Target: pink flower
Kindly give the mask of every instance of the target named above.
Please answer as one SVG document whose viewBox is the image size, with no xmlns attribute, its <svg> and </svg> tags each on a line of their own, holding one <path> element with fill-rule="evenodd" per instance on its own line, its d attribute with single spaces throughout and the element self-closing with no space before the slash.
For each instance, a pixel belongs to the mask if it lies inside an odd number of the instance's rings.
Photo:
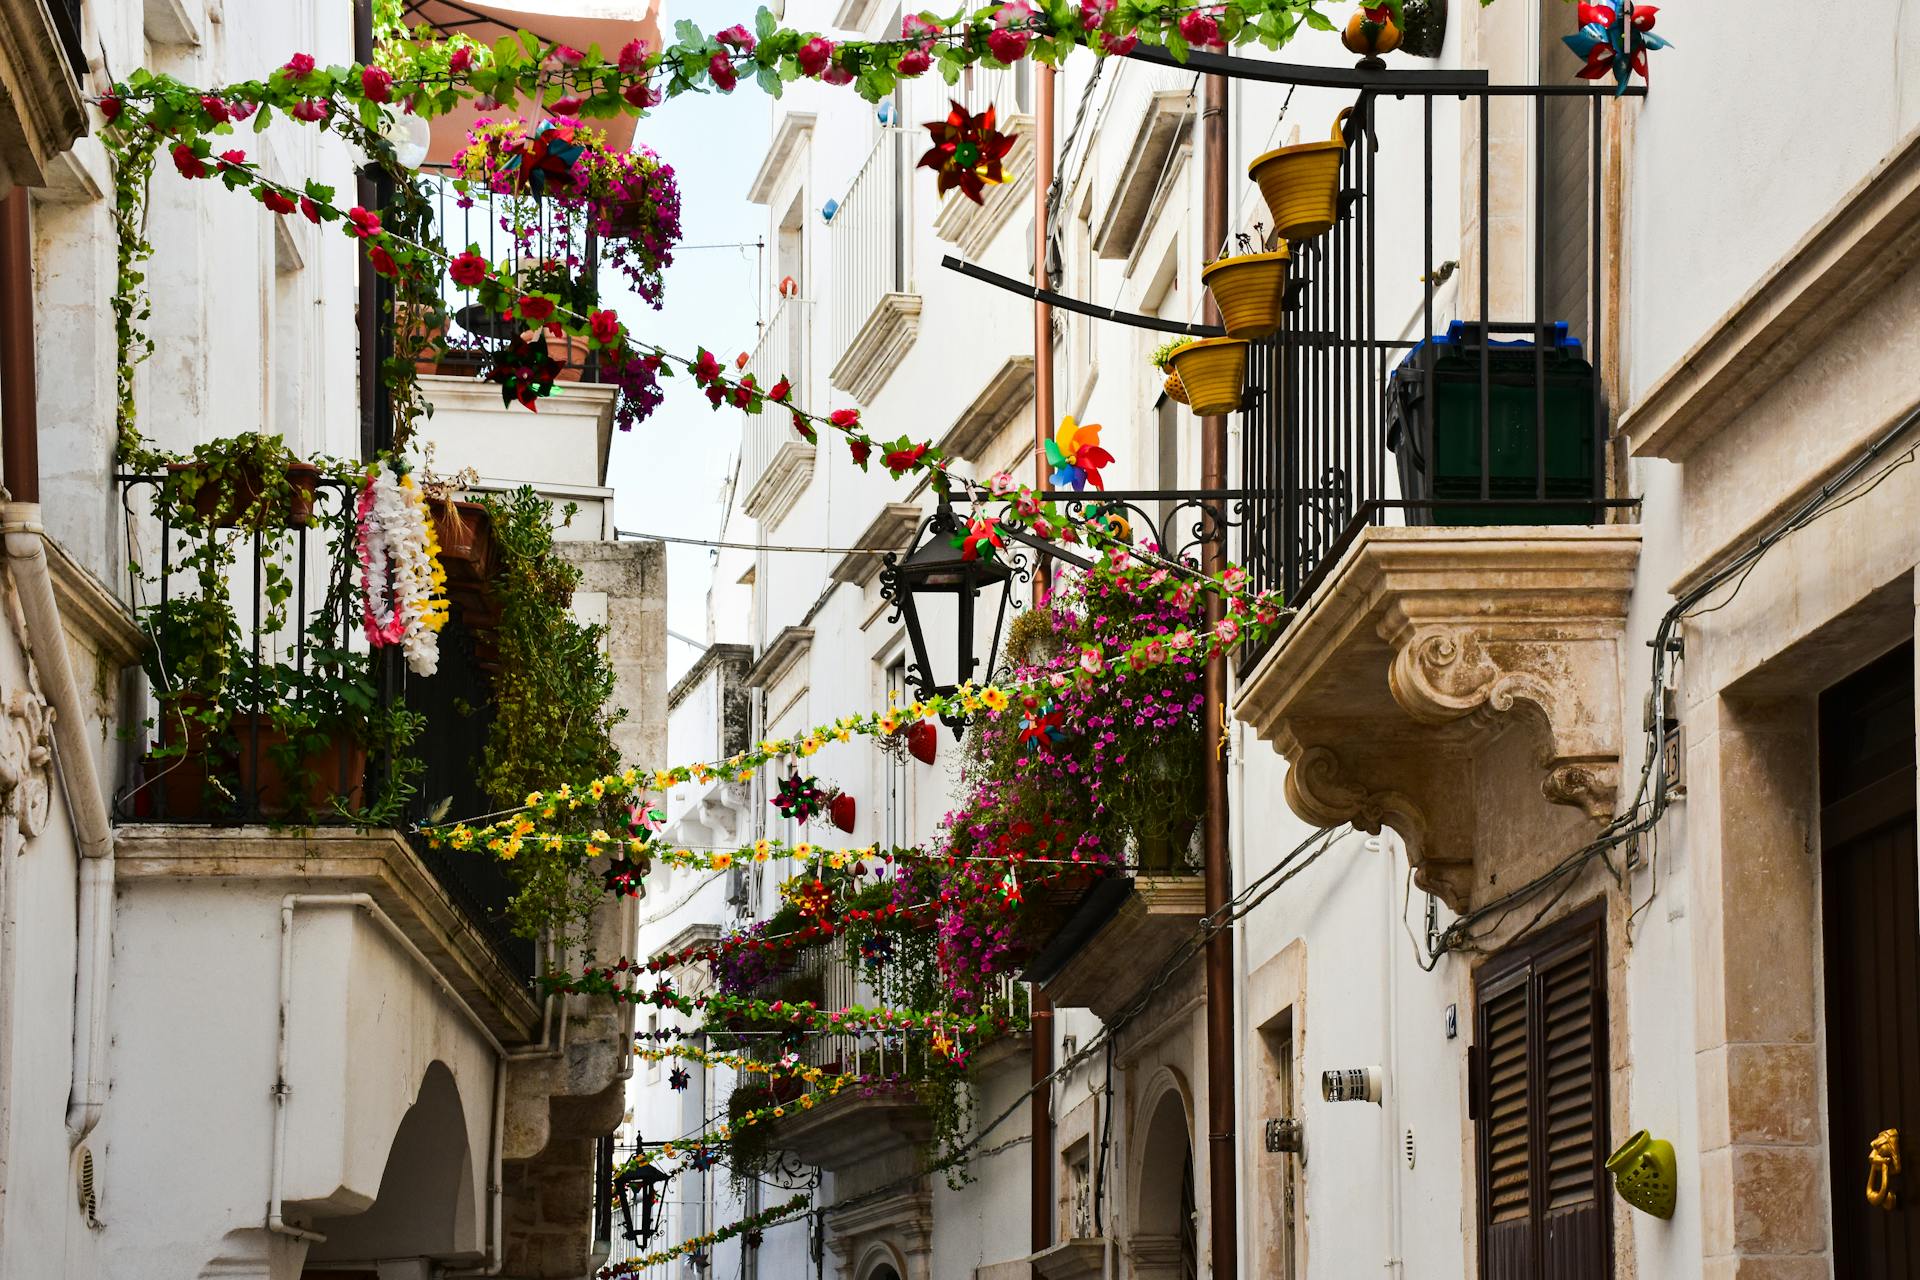
<svg viewBox="0 0 1920 1280">
<path fill-rule="evenodd" d="M 202 96 L 200 100 L 202 108 L 210 119 L 216 123 L 229 123 L 232 119 L 232 113 L 226 102 L 216 95 L 209 94 Z M 106 104 L 103 99 L 103 109 Z"/>
<path fill-rule="evenodd" d="M 942 31 L 940 25 L 917 14 L 909 14 L 903 17 L 900 34 L 902 38 L 930 40 L 940 35 Z"/>
<path fill-rule="evenodd" d="M 733 47 L 743 53 L 751 53 L 756 45 L 756 37 L 742 24 L 738 24 L 717 33 L 714 38 L 719 43 Z"/>
<path fill-rule="evenodd" d="M 383 104 L 391 101 L 391 90 L 393 79 L 390 73 L 378 66 L 368 65 L 361 70 L 361 83 L 363 95 L 372 102 Z"/>
<path fill-rule="evenodd" d="M 1213 629 L 1214 638 L 1224 647 L 1233 645 L 1239 637 L 1240 631 L 1240 624 L 1232 618 L 1222 618 Z"/>
<path fill-rule="evenodd" d="M 363 239 L 382 233 L 380 214 L 368 210 L 360 206 L 354 206 L 348 213 L 348 218 L 351 225 L 351 234 Z"/>
<path fill-rule="evenodd" d="M 1140 41 L 1137 35 L 1116 36 L 1102 32 L 1099 37 L 1101 48 L 1109 56 L 1122 57 L 1132 51 Z"/>
<path fill-rule="evenodd" d="M 620 49 L 617 61 L 617 69 L 624 75 L 633 75 L 645 70 L 648 53 L 648 45 L 646 41 L 637 38 L 630 41 Z"/>
<path fill-rule="evenodd" d="M 1000 8 L 994 17 L 995 29 L 988 34 L 987 41 L 989 51 L 994 58 L 1003 63 L 1013 63 L 1022 58 L 1033 36 L 1028 26 L 1036 16 L 1030 0 L 1011 0 Z"/>
<path fill-rule="evenodd" d="M 453 74 L 462 75 L 471 71 L 477 62 L 475 47 L 468 45 L 462 45 L 453 51 L 449 59 L 449 69 Z"/>
<path fill-rule="evenodd" d="M 809 77 L 818 77 L 828 68 L 836 48 L 835 43 L 823 37 L 816 37 L 801 46 L 795 53 L 802 74 Z"/>
<path fill-rule="evenodd" d="M 1080 0 L 1080 23 L 1086 29 L 1091 31 L 1099 27 L 1113 7 L 1115 0 Z"/>
<path fill-rule="evenodd" d="M 732 92 L 737 84 L 737 73 L 727 53 L 723 51 L 712 55 L 708 68 L 709 74 L 715 85 L 723 92 Z"/>
<path fill-rule="evenodd" d="M 243 101 L 235 101 L 227 103 L 227 109 L 233 122 L 243 122 L 249 118 L 255 113 L 256 107 L 254 103 Z"/>
<path fill-rule="evenodd" d="M 304 53 L 296 53 L 284 65 L 283 69 L 293 78 L 303 77 L 311 73 L 315 68 L 315 60 L 311 55 Z"/>
<path fill-rule="evenodd" d="M 289 114 L 301 121 L 312 123 L 324 121 L 330 113 L 331 105 L 327 100 L 318 98 L 305 98 L 296 103 L 290 110 Z"/>
<path fill-rule="evenodd" d="M 904 52 L 898 60 L 896 68 L 898 74 L 907 77 L 915 77 L 925 73 L 931 66 L 931 56 L 926 50 L 917 49 Z"/>
<path fill-rule="evenodd" d="M 1178 24 L 1182 36 L 1192 45 L 1199 47 L 1218 46 L 1223 48 L 1224 44 L 1220 37 L 1217 14 L 1204 10 L 1194 10 L 1182 15 Z"/>
<path fill-rule="evenodd" d="M 829 65 L 822 73 L 820 78 L 825 83 L 831 85 L 843 85 L 851 83 L 854 77 L 853 71 L 840 63 L 836 62 Z"/>
<path fill-rule="evenodd" d="M 1000 471 L 993 474 L 989 480 L 989 491 L 995 496 L 1003 496 L 1017 487 L 1017 483 L 1011 473 L 1006 471 Z"/>
<path fill-rule="evenodd" d="M 562 44 L 553 49 L 552 58 L 554 63 L 563 68 L 570 69 L 579 67 L 585 61 L 585 53 L 569 45 Z"/>
<path fill-rule="evenodd" d="M 549 108 L 550 114 L 557 116 L 576 117 L 585 105 L 585 98 L 576 94 L 569 94 L 557 99 Z"/>
<path fill-rule="evenodd" d="M 622 91 L 622 95 L 629 104 L 639 110 L 647 110 L 659 104 L 662 99 L 662 95 L 643 80 L 627 85 Z"/>
<path fill-rule="evenodd" d="M 1091 647 L 1082 649 L 1079 659 L 1079 666 L 1087 674 L 1097 676 L 1103 671 L 1105 663 L 1099 650 Z"/>
</svg>

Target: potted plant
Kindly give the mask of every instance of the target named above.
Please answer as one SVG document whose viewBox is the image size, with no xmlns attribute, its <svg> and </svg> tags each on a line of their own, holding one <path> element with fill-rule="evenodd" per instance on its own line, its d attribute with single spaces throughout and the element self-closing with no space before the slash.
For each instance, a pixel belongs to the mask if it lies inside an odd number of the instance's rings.
<svg viewBox="0 0 1920 1280">
<path fill-rule="evenodd" d="M 1188 403 L 1187 393 L 1178 373 L 1172 366 L 1171 358 L 1174 352 L 1196 340 L 1182 337 L 1169 340 L 1157 347 L 1150 357 L 1151 363 L 1165 375 L 1164 390 L 1169 397 L 1182 404 Z"/>
<path fill-rule="evenodd" d="M 1205 416 L 1229 413 L 1240 409 L 1250 343 L 1242 339 L 1223 337 L 1193 340 L 1170 353 L 1169 360 L 1187 394 L 1187 402 L 1196 415 Z"/>
<path fill-rule="evenodd" d="M 304 527 L 310 523 L 321 472 L 318 467 L 295 458 L 280 437 L 252 432 L 196 445 L 189 460 L 168 463 L 168 488 L 185 523 L 210 528 Z"/>
<path fill-rule="evenodd" d="M 1264 340 L 1281 327 L 1291 255 L 1284 241 L 1272 252 L 1254 252 L 1257 237 L 1237 236 L 1239 253 L 1219 258 L 1202 269 L 1201 278 L 1220 310 L 1228 337 Z"/>
<path fill-rule="evenodd" d="M 1296 244 L 1314 238 L 1331 228 L 1337 220 L 1339 173 L 1347 142 L 1344 127 L 1351 110 L 1347 107 L 1335 119 L 1330 141 L 1295 144 L 1264 153 L 1249 164 L 1249 175 L 1260 188 L 1274 220 L 1277 237 Z"/>
</svg>

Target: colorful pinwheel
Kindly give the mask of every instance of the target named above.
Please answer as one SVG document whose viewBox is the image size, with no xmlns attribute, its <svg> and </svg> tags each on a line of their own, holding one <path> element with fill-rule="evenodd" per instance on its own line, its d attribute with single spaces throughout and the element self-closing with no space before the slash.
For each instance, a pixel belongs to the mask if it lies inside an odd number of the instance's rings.
<svg viewBox="0 0 1920 1280">
<path fill-rule="evenodd" d="M 998 523 L 993 518 L 983 516 L 969 521 L 965 534 L 956 536 L 952 543 L 961 550 L 962 559 L 968 561 L 993 559 L 996 551 L 1005 546 L 998 532 Z"/>
<path fill-rule="evenodd" d="M 1113 462 L 1113 456 L 1100 445 L 1100 426 L 1096 424 L 1079 425 L 1072 415 L 1066 415 L 1053 438 L 1046 443 L 1047 460 L 1053 468 L 1049 482 L 1057 487 L 1069 487 L 1082 492 L 1089 482 L 1097 489 L 1105 489 L 1099 473 L 1101 469 Z"/>
<path fill-rule="evenodd" d="M 558 180 L 570 186 L 576 183 L 575 166 L 584 151 L 583 145 L 575 140 L 576 125 L 547 120 L 540 123 L 520 146 L 502 156 L 499 168 L 515 186 L 523 185 L 536 197 L 544 195 L 549 181 Z"/>
<path fill-rule="evenodd" d="M 804 823 L 823 812 L 830 801 L 827 792 L 817 785 L 817 780 L 810 776 L 804 777 L 795 772 L 780 782 L 775 795 L 768 801 L 785 817 Z"/>
<path fill-rule="evenodd" d="M 985 184 L 1000 184 L 1007 179 L 1001 162 L 1017 140 L 1015 136 L 1002 132 L 996 126 L 996 112 L 991 106 L 977 115 L 968 113 L 960 103 L 950 100 L 951 111 L 945 119 L 925 123 L 933 144 L 916 165 L 937 171 L 937 193 L 942 197 L 956 187 L 977 204 L 981 204 Z"/>
<path fill-rule="evenodd" d="M 686 1091 L 690 1084 L 690 1074 L 685 1068 L 677 1066 L 670 1070 L 668 1078 L 669 1087 L 676 1092 Z"/>
<path fill-rule="evenodd" d="M 516 402 L 536 413 L 538 399 L 553 393 L 555 380 L 563 366 L 548 353 L 544 335 L 536 331 L 535 340 L 529 340 L 524 334 L 516 335 L 509 345 L 494 355 L 485 379 L 500 384 L 503 406 L 510 407 Z"/>
<path fill-rule="evenodd" d="M 1647 79 L 1647 51 L 1668 47 L 1669 41 L 1652 33 L 1657 7 L 1623 0 L 1617 5 L 1580 3 L 1578 10 L 1579 30 L 1562 41 L 1587 64 L 1577 73 L 1579 78 L 1598 79 L 1611 72 L 1616 81 L 1616 95 L 1624 93 L 1634 72 Z"/>
<path fill-rule="evenodd" d="M 1061 726 L 1065 717 L 1049 700 L 1030 707 L 1023 718 L 1019 738 L 1023 745 L 1037 745 L 1043 741 L 1057 743 L 1065 741 L 1065 734 Z"/>
<path fill-rule="evenodd" d="M 643 886 L 644 863 L 620 857 L 610 861 L 603 875 L 603 884 L 606 892 L 615 896 L 638 896 Z"/>
</svg>

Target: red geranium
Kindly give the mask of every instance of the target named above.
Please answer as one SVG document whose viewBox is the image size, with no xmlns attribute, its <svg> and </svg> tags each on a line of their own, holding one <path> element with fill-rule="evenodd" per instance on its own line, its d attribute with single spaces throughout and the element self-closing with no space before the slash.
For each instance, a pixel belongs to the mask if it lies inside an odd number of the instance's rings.
<svg viewBox="0 0 1920 1280">
<path fill-rule="evenodd" d="M 801 46 L 795 53 L 802 74 L 809 77 L 818 77 L 830 65 L 836 46 L 833 42 L 823 37 L 816 37 Z"/>
<path fill-rule="evenodd" d="M 291 77 L 299 78 L 311 73 L 315 68 L 315 60 L 311 55 L 304 53 L 295 53 L 282 68 L 287 71 Z"/>
<path fill-rule="evenodd" d="M 370 65 L 363 68 L 361 75 L 361 83 L 364 96 L 370 101 L 383 104 L 390 101 L 393 78 L 390 73 L 379 67 Z"/>
<path fill-rule="evenodd" d="M 318 205 L 310 198 L 303 195 L 299 201 L 299 208 L 302 214 L 311 222 L 317 225 L 322 222 L 322 216 Z"/>
<path fill-rule="evenodd" d="M 202 108 L 209 118 L 217 124 L 228 123 L 232 120 L 232 112 L 225 102 L 215 94 L 202 95 L 200 100 Z"/>
<path fill-rule="evenodd" d="M 610 310 L 596 310 L 591 313 L 589 321 L 592 338 L 602 346 L 614 346 L 619 339 L 621 328 L 619 319 L 616 313 Z"/>
<path fill-rule="evenodd" d="M 284 215 L 293 212 L 297 206 L 294 200 L 274 190 L 263 188 L 261 192 L 261 201 L 269 210 L 277 214 Z"/>
<path fill-rule="evenodd" d="M 449 69 L 454 74 L 465 74 L 473 69 L 476 62 L 476 52 L 473 46 L 463 45 L 452 52 L 449 59 Z"/>
<path fill-rule="evenodd" d="M 727 53 L 723 51 L 713 54 L 709 63 L 709 74 L 717 88 L 724 92 L 732 92 L 737 85 L 738 76 Z"/>
<path fill-rule="evenodd" d="M 192 180 L 206 177 L 209 171 L 207 165 L 195 152 L 192 144 L 182 141 L 173 147 L 171 153 L 177 169 L 183 177 Z"/>
</svg>

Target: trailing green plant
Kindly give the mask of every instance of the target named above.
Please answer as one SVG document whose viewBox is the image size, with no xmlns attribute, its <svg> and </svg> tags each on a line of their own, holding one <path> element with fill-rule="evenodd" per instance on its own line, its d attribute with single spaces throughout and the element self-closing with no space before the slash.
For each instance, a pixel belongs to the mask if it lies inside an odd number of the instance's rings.
<svg viewBox="0 0 1920 1280">
<path fill-rule="evenodd" d="M 1172 357 L 1177 352 L 1194 343 L 1198 339 L 1191 337 L 1175 337 L 1157 346 L 1149 357 L 1153 365 L 1164 372 L 1170 370 Z"/>
<path fill-rule="evenodd" d="M 556 778 L 577 780 L 581 790 L 556 803 L 567 804 L 566 822 L 582 827 L 611 827 L 625 820 L 597 795 L 589 795 L 589 781 L 617 769 L 619 754 L 610 734 L 625 711 L 612 706 L 614 675 L 603 648 L 604 627 L 579 623 L 570 609 L 580 573 L 555 548 L 553 507 L 529 486 L 485 499 L 501 567 L 491 586 L 502 616 L 492 635 L 501 660 L 493 689 L 494 719 L 480 763 L 481 783 L 489 798 L 503 809 L 522 803 L 527 795 Z M 583 937 L 585 922 L 605 892 L 583 848 L 532 843 L 508 863 L 519 888 L 509 910 L 517 931 L 532 937 L 551 927 L 570 943 Z M 568 503 L 560 521 L 569 522 L 576 509 Z"/>
</svg>

